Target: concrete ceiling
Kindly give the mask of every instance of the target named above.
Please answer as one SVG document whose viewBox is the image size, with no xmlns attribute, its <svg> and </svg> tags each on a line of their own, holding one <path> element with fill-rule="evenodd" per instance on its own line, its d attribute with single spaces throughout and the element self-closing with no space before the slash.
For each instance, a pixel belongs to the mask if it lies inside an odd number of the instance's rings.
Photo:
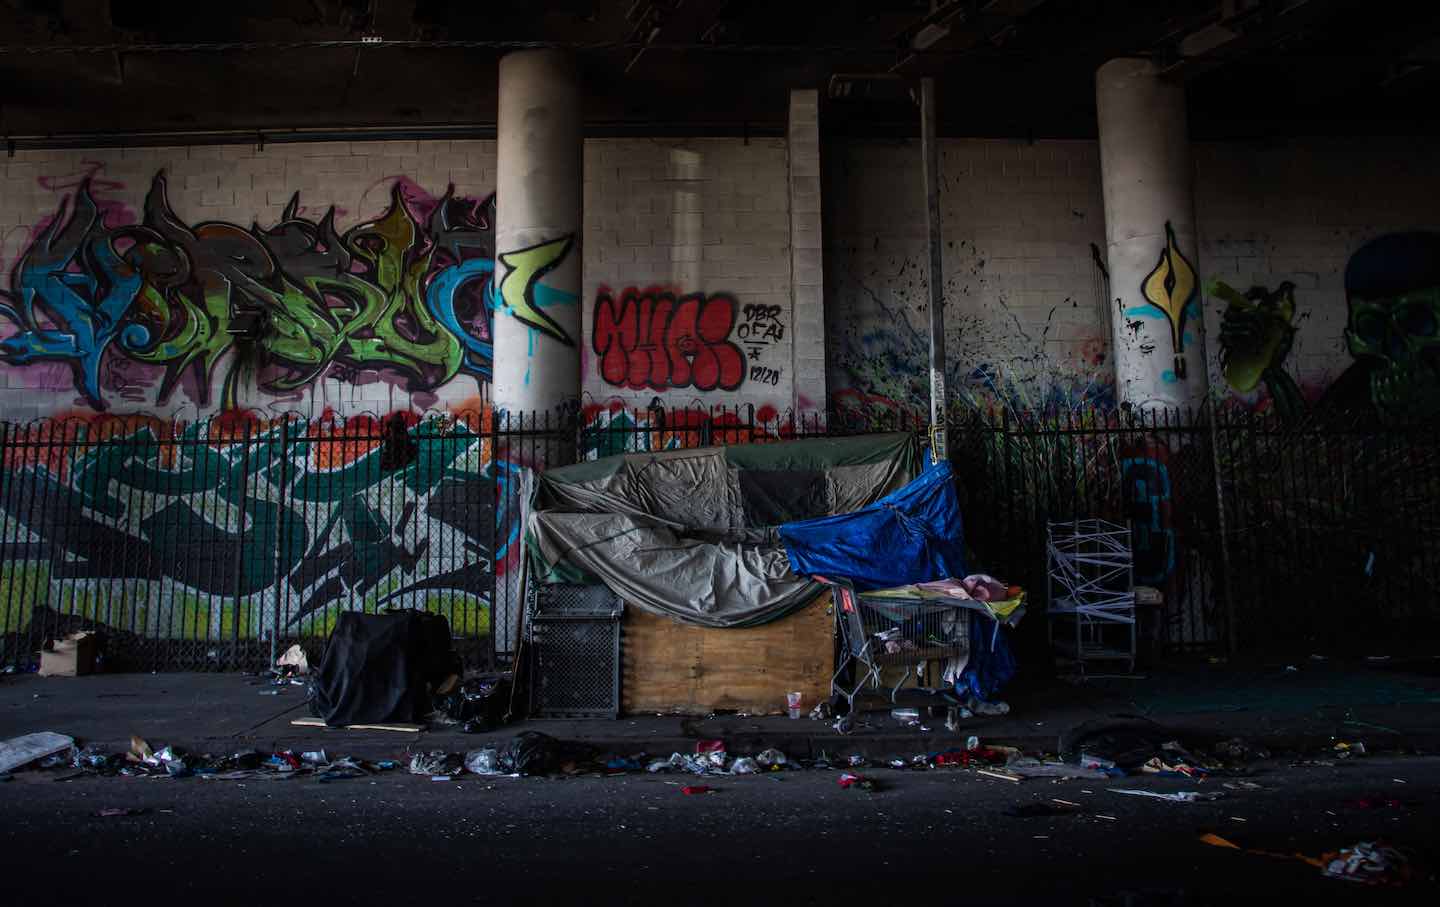
<svg viewBox="0 0 1440 907">
<path fill-rule="evenodd" d="M 173 0 L 0 0 L 0 134 L 20 144 L 141 140 L 208 132 L 370 129 L 486 132 L 496 117 L 496 59 L 524 41 L 574 48 L 583 72 L 588 134 L 764 134 L 783 128 L 788 86 L 827 89 L 835 75 L 893 75 L 901 80 L 855 82 L 845 99 L 827 99 L 823 123 L 830 133 L 909 134 L 916 116 L 903 91 L 913 76 L 933 75 L 939 82 L 941 132 L 950 135 L 1084 137 L 1094 135 L 1093 71 L 1114 55 L 1151 55 L 1190 88 L 1192 132 L 1196 137 L 1281 137 L 1292 134 L 1427 134 L 1439 131 L 1440 11 L 1435 4 L 1376 3 L 1372 0 L 716 0 L 485 0 L 253 0 L 225 5 Z M 936 40 L 916 53 L 916 35 Z"/>
</svg>

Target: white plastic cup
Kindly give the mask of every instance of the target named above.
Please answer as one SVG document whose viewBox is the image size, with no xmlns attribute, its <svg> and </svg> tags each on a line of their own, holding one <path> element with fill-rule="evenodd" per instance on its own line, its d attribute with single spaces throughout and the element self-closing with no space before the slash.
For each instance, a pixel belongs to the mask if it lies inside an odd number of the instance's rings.
<svg viewBox="0 0 1440 907">
<path fill-rule="evenodd" d="M 787 692 L 787 705 L 789 718 L 793 720 L 797 720 L 802 717 L 802 693 L 798 691 Z"/>
</svg>

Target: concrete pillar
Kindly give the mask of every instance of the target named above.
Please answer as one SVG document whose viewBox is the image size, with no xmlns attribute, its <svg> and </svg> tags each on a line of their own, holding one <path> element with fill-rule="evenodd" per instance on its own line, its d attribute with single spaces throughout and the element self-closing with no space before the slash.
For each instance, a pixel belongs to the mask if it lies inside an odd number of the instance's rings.
<svg viewBox="0 0 1440 907">
<path fill-rule="evenodd" d="M 1112 346 L 1119 400 L 1141 408 L 1200 405 L 1208 393 L 1192 182 L 1193 178 L 1183 87 L 1160 79 L 1150 60 L 1117 59 L 1100 66 L 1096 78 L 1100 147 L 1111 298 Z"/>
<path fill-rule="evenodd" d="M 821 209 L 821 174 L 818 90 L 797 89 L 790 92 L 787 144 L 789 194 L 792 314 L 791 319 L 792 339 L 793 410 L 799 415 L 823 411 L 827 403 L 825 347 L 824 294 L 822 259 L 823 233 Z"/>
<path fill-rule="evenodd" d="M 527 50 L 508 54 L 500 60 L 497 137 L 495 309 L 492 395 L 495 411 L 513 413 L 552 412 L 577 406 L 581 387 L 580 364 L 581 323 L 582 123 L 579 83 L 573 62 L 563 51 Z"/>
</svg>

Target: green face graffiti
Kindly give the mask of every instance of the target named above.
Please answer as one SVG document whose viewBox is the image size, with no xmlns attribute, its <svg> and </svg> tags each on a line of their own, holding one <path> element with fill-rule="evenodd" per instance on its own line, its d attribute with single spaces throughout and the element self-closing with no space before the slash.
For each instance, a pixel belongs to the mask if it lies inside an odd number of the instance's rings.
<svg viewBox="0 0 1440 907">
<path fill-rule="evenodd" d="M 1367 299 L 1351 295 L 1349 299 L 1349 321 L 1345 334 L 1349 351 L 1358 359 L 1369 360 L 1373 365 L 1370 377 L 1372 400 L 1386 418 L 1424 418 L 1440 413 L 1440 286 L 1404 292 L 1391 297 Z"/>
</svg>

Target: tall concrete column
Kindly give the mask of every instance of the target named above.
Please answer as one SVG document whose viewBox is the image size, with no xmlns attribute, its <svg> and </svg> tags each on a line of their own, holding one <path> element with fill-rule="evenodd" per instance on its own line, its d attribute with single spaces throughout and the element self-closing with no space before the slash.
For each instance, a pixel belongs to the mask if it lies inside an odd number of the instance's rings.
<svg viewBox="0 0 1440 907">
<path fill-rule="evenodd" d="M 1208 392 L 1193 193 L 1193 179 L 1183 86 L 1160 80 L 1150 60 L 1117 59 L 1100 66 L 1096 78 L 1100 147 L 1111 298 L 1113 354 L 1119 400 L 1141 408 L 1200 405 Z"/>
<path fill-rule="evenodd" d="M 563 51 L 529 50 L 508 54 L 500 60 L 496 200 L 496 310 L 493 323 L 493 401 L 496 411 L 513 413 L 549 412 L 577 405 L 580 393 L 582 169 L 582 122 L 579 84 L 573 61 Z"/>
</svg>

